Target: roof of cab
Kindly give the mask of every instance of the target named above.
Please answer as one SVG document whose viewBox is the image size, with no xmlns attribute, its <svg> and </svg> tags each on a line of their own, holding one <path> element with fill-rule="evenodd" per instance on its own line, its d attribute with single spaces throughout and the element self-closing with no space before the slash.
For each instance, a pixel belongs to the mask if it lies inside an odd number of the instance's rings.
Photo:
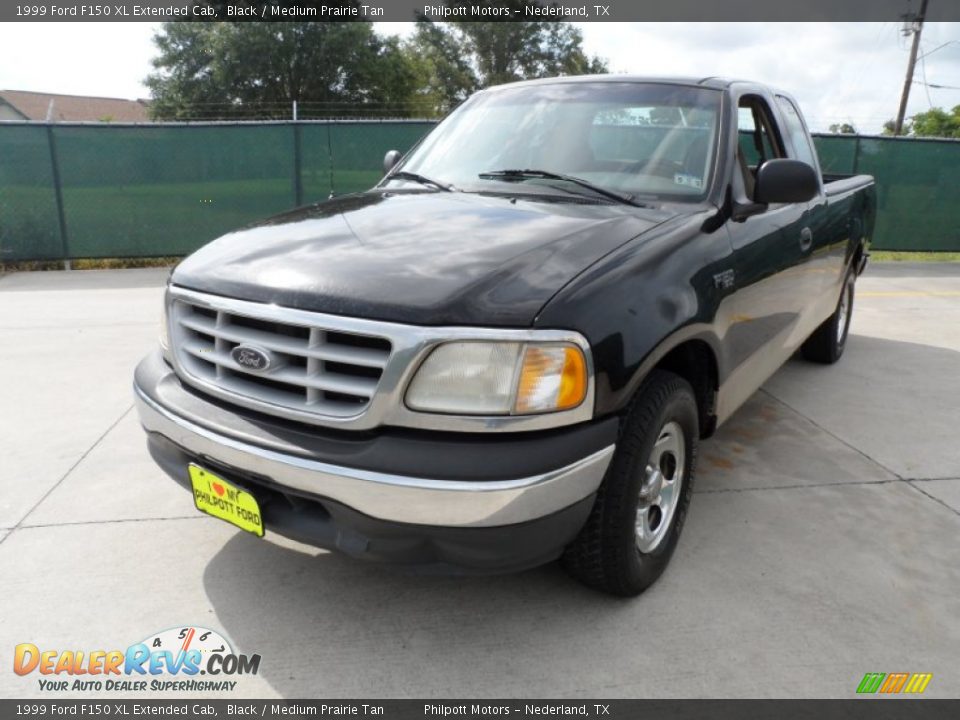
<svg viewBox="0 0 960 720">
<path fill-rule="evenodd" d="M 719 90 L 725 89 L 734 83 L 748 82 L 713 76 L 707 77 L 669 77 L 647 76 L 624 74 L 598 74 L 596 75 L 562 76 L 530 80 L 524 80 L 490 87 L 486 90 L 494 90 L 499 88 L 533 86 L 537 85 L 563 83 L 596 82 L 627 83 L 644 83 L 665 84 L 706 87 Z"/>
</svg>

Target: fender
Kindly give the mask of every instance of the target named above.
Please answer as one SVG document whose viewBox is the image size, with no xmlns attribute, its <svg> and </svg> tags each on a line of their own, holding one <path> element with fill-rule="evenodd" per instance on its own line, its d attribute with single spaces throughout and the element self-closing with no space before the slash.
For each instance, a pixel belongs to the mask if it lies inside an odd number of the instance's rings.
<svg viewBox="0 0 960 720">
<path fill-rule="evenodd" d="M 639 390 L 644 381 L 652 370 L 661 366 L 678 372 L 690 380 L 697 395 L 700 408 L 701 437 L 710 437 L 718 425 L 718 410 L 721 406 L 719 393 L 727 374 L 726 363 L 715 327 L 704 323 L 694 323 L 677 330 L 664 339 L 643 361 L 627 385 L 627 397 L 632 398 Z M 692 361 L 694 366 L 688 367 Z"/>
<path fill-rule="evenodd" d="M 726 280 L 731 272 L 731 244 L 726 230 L 705 234 L 701 229 L 705 218 L 714 215 L 718 209 L 711 206 L 675 219 L 647 232 L 597 263 L 559 292 L 541 311 L 535 326 L 575 329 L 587 338 L 592 348 L 596 379 L 596 417 L 614 414 L 625 408 L 651 369 L 685 342 L 702 341 L 710 351 L 718 377 L 725 377 L 727 366 L 722 354 L 722 338 L 734 312 L 728 300 L 735 290 Z"/>
</svg>

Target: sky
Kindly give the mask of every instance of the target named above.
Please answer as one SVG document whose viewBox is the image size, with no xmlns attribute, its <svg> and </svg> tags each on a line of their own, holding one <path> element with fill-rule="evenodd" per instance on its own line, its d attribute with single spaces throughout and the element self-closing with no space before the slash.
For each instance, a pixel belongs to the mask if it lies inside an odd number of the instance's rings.
<svg viewBox="0 0 960 720">
<path fill-rule="evenodd" d="M 908 58 L 909 40 L 902 35 L 900 23 L 581 23 L 586 52 L 606 58 L 613 72 L 659 75 L 727 76 L 762 81 L 796 95 L 812 129 L 824 131 L 833 123 L 849 122 L 864 133 L 880 132 L 883 122 L 896 114 Z M 160 25 L 152 23 L 0 23 L 0 89 L 6 89 L 131 98 L 149 97 L 143 82 L 155 52 L 151 37 Z M 913 84 L 907 115 L 938 106 L 948 109 L 960 104 L 960 23 L 927 23 L 922 36 L 921 53 L 931 53 L 917 65 L 915 80 L 956 88 L 942 89 Z M 412 30 L 412 23 L 378 23 L 378 31 L 405 36 Z"/>
</svg>

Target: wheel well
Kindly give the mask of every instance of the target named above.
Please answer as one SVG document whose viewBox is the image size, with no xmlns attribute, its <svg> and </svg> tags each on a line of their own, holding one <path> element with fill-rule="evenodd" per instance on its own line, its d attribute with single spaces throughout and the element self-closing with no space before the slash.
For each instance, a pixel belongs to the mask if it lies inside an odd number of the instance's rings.
<svg viewBox="0 0 960 720">
<path fill-rule="evenodd" d="M 851 263 L 850 267 L 854 268 L 858 268 L 861 259 L 866 251 L 866 240 L 861 240 L 857 245 L 855 250 L 851 259 Z"/>
<path fill-rule="evenodd" d="M 701 340 L 689 340 L 673 349 L 659 361 L 655 367 L 676 374 L 689 382 L 693 389 L 697 400 L 701 439 L 711 436 L 716 428 L 716 394 L 718 387 L 718 373 L 715 355 L 709 345 Z"/>
</svg>

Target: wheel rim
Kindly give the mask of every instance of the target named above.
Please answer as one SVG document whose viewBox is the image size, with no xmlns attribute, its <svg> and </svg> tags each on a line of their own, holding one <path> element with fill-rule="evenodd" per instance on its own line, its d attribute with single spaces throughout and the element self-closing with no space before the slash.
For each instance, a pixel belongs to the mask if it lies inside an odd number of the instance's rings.
<svg viewBox="0 0 960 720">
<path fill-rule="evenodd" d="M 849 311 L 852 297 L 853 284 L 848 281 L 845 286 L 842 294 L 838 311 L 837 335 L 836 340 L 838 345 L 843 345 L 847 331 L 849 319 Z"/>
<path fill-rule="evenodd" d="M 679 502 L 685 469 L 686 444 L 683 431 L 678 423 L 671 421 L 662 427 L 646 464 L 643 470 L 636 515 L 635 528 L 636 546 L 641 553 L 650 553 L 662 543 L 670 528 Z"/>
</svg>

